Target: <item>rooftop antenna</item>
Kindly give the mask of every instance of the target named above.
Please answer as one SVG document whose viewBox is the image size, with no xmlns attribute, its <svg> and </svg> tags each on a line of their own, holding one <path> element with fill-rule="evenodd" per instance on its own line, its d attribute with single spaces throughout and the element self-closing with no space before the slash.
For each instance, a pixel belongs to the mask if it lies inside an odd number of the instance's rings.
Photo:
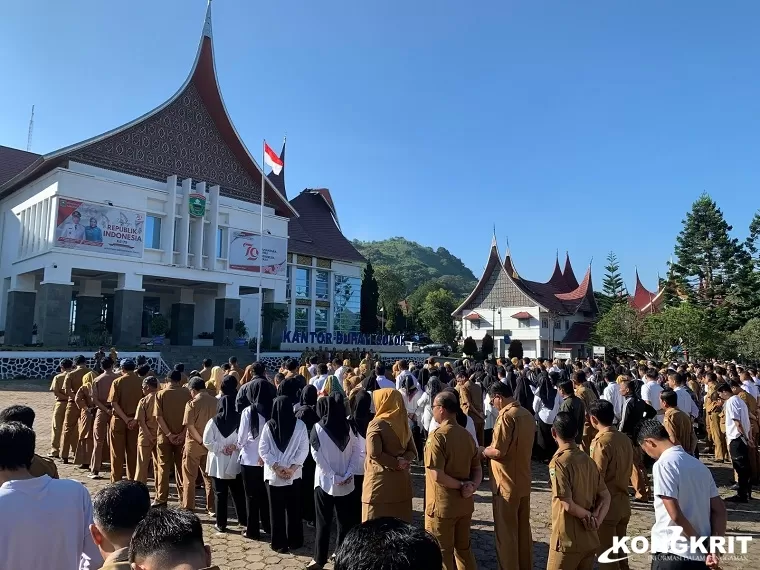
<svg viewBox="0 0 760 570">
<path fill-rule="evenodd" d="M 26 148 L 27 152 L 31 151 L 33 133 L 34 119 L 34 104 L 32 107 L 31 114 L 28 131 L 27 147 Z"/>
</svg>

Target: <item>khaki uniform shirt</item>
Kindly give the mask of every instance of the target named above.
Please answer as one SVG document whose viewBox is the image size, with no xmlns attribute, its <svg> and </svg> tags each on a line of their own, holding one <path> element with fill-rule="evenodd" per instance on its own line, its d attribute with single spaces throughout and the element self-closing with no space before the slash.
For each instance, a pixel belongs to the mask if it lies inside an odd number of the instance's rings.
<svg viewBox="0 0 760 570">
<path fill-rule="evenodd" d="M 32 477 L 38 477 L 48 475 L 52 478 L 57 479 L 59 478 L 58 471 L 54 461 L 52 459 L 44 458 L 36 454 L 33 457 L 29 472 Z"/>
<path fill-rule="evenodd" d="M 156 442 L 157 438 L 157 433 L 159 428 L 155 413 L 156 397 L 156 391 L 143 397 L 138 404 L 134 419 L 138 421 L 139 428 L 138 437 L 138 446 L 150 446 Z M 142 419 L 147 426 L 148 430 L 147 435 L 140 421 Z"/>
<path fill-rule="evenodd" d="M 64 381 L 64 391 L 68 394 L 70 402 L 74 402 L 77 391 L 82 387 L 84 376 L 90 371 L 87 367 L 83 366 L 74 369 L 67 374 Z"/>
<path fill-rule="evenodd" d="M 183 425 L 187 427 L 192 425 L 203 438 L 204 430 L 209 420 L 216 416 L 218 400 L 206 392 L 201 392 L 185 404 L 183 419 Z M 195 457 L 201 457 L 207 454 L 208 450 L 201 444 L 194 440 L 188 431 L 186 431 L 185 449 L 187 453 Z"/>
<path fill-rule="evenodd" d="M 155 416 L 163 418 L 171 434 L 179 434 L 183 429 L 183 422 L 185 405 L 191 398 L 190 391 L 183 387 L 170 385 L 158 392 L 156 397 Z M 159 443 L 168 441 L 162 431 L 163 430 L 159 430 L 158 437 Z"/>
<path fill-rule="evenodd" d="M 134 418 L 137 408 L 138 403 L 143 398 L 142 387 L 142 382 L 135 372 L 128 372 L 113 381 L 107 401 L 111 403 L 117 402 L 124 414 L 129 418 Z M 114 418 L 120 419 L 115 413 Z"/>
<path fill-rule="evenodd" d="M 93 398 L 105 405 L 108 401 L 110 390 L 113 383 L 117 376 L 115 373 L 108 371 L 98 376 L 93 380 L 92 389 Z"/>
<path fill-rule="evenodd" d="M 493 494 L 501 496 L 506 499 L 520 499 L 531 494 L 531 457 L 536 428 L 533 416 L 517 402 L 513 401 L 500 410 L 494 426 L 493 437 L 491 447 L 496 448 L 502 456 L 498 459 L 491 459 L 490 463 L 492 475 L 491 480 Z"/>
<path fill-rule="evenodd" d="M 204 380 L 204 383 L 206 383 L 210 380 L 212 368 L 204 368 L 199 372 L 199 376 Z"/>
<path fill-rule="evenodd" d="M 592 442 L 589 450 L 591 458 L 597 466 L 600 473 L 611 496 L 611 501 L 609 510 L 605 520 L 618 521 L 631 515 L 630 498 L 628 492 L 628 486 L 632 470 L 634 452 L 632 442 L 628 436 L 611 427 L 607 430 L 598 433 Z"/>
<path fill-rule="evenodd" d="M 461 481 L 470 480 L 471 472 L 479 466 L 479 456 L 477 447 L 466 429 L 455 423 L 447 422 L 436 429 L 428 438 L 425 449 L 426 485 L 426 501 L 425 512 L 426 516 L 446 519 L 470 516 L 474 510 L 474 497 L 463 498 L 459 489 L 450 489 L 434 482 L 430 469 L 437 469 L 452 477 Z"/>
<path fill-rule="evenodd" d="M 366 434 L 366 455 L 364 473 L 364 481 L 362 491 L 362 503 L 386 504 L 412 500 L 413 493 L 410 471 L 396 469 L 398 456 L 410 461 L 417 459 L 417 450 L 412 436 L 404 447 L 388 422 L 382 420 L 378 421 L 373 420 L 369 423 Z"/>
<path fill-rule="evenodd" d="M 560 500 L 572 499 L 575 504 L 589 511 L 594 509 L 597 496 L 607 487 L 594 461 L 574 444 L 562 444 L 554 455 L 549 465 L 549 470 L 552 489 L 552 532 L 548 548 L 556 551 L 582 553 L 595 550 L 599 545 L 597 532 L 586 530 L 581 520 L 565 512 Z"/>
<path fill-rule="evenodd" d="M 578 396 L 572 395 L 563 400 L 558 411 L 569 413 L 575 419 L 578 430 L 575 440 L 577 444 L 581 443 L 583 435 L 583 427 L 585 423 L 586 413 L 586 409 L 582 400 Z"/>
<path fill-rule="evenodd" d="M 693 454 L 696 447 L 696 439 L 692 425 L 692 421 L 689 415 L 677 408 L 669 408 L 665 413 L 663 424 L 667 431 L 672 441 L 676 444 L 682 446 L 687 453 Z"/>
<path fill-rule="evenodd" d="M 484 400 L 481 386 L 474 382 L 468 380 L 464 384 L 456 386 L 460 396 L 462 411 L 473 419 L 474 424 L 484 423 L 484 415 L 483 404 Z"/>
<path fill-rule="evenodd" d="M 68 397 L 64 397 L 61 395 L 65 393 L 64 388 L 64 383 L 68 372 L 63 372 L 54 376 L 49 390 L 55 394 L 56 401 L 60 402 L 64 402 L 68 401 Z"/>
<path fill-rule="evenodd" d="M 757 400 L 753 397 L 749 393 L 742 389 L 738 395 L 741 400 L 747 405 L 751 425 L 755 426 L 758 422 L 757 413 L 758 407 Z"/>
</svg>

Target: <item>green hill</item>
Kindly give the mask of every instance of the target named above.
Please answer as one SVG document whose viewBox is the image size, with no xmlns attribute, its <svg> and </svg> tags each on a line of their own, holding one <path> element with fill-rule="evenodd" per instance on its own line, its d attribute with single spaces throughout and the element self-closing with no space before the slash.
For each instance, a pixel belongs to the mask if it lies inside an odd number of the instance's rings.
<svg viewBox="0 0 760 570">
<path fill-rule="evenodd" d="M 385 240 L 368 242 L 353 240 L 354 245 L 374 266 L 385 265 L 398 271 L 407 288 L 407 294 L 410 294 L 421 285 L 433 280 L 440 282 L 442 286 L 452 291 L 457 298 L 464 298 L 471 292 L 477 281 L 471 270 L 464 265 L 461 260 L 442 247 L 435 249 L 398 237 L 394 237 Z"/>
</svg>

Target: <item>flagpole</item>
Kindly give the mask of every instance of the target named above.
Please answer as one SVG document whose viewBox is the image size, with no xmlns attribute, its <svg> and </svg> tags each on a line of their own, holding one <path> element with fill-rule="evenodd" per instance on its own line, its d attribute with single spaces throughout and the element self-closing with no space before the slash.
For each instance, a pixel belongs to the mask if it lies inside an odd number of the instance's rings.
<svg viewBox="0 0 760 570">
<path fill-rule="evenodd" d="M 262 334 L 263 295 L 263 257 L 264 213 L 265 177 L 265 155 L 266 143 L 263 139 L 262 149 L 261 178 L 260 224 L 259 279 L 258 295 L 260 304 L 258 313 L 257 334 L 257 343 L 256 360 L 260 361 Z"/>
</svg>

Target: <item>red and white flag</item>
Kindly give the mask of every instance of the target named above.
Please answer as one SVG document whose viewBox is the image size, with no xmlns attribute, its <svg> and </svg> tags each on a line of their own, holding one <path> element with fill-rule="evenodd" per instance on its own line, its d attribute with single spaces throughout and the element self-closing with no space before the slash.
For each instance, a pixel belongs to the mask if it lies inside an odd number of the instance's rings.
<svg viewBox="0 0 760 570">
<path fill-rule="evenodd" d="M 284 162 L 266 142 L 264 142 L 264 160 L 266 164 L 270 166 L 272 170 L 275 175 L 279 175 L 283 168 Z"/>
</svg>

